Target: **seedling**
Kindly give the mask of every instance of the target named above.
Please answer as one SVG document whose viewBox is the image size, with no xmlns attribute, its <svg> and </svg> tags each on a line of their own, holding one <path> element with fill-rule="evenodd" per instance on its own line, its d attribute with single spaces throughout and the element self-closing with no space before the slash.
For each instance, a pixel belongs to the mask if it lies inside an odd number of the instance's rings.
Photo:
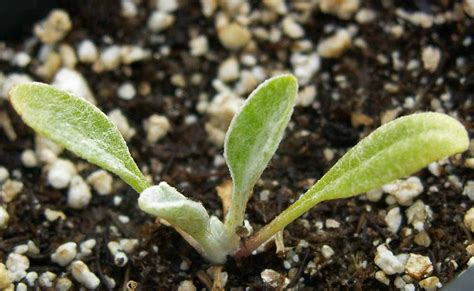
<svg viewBox="0 0 474 291">
<path fill-rule="evenodd" d="M 296 79 L 289 74 L 269 79 L 258 87 L 248 98 L 238 114 L 234 116 L 225 138 L 224 153 L 233 182 L 231 204 L 224 221 L 209 215 L 201 203 L 190 200 L 164 181 L 152 187 L 132 159 L 125 142 L 114 124 L 95 106 L 70 94 L 41 83 L 30 83 L 18 85 L 10 91 L 10 99 L 13 106 L 27 124 L 40 134 L 62 145 L 77 155 L 117 175 L 139 193 L 138 204 L 141 210 L 166 221 L 182 235 L 194 248 L 212 263 L 223 264 L 228 256 L 242 257 L 248 255 L 259 246 L 318 203 L 323 201 L 350 197 L 379 187 L 398 178 L 409 175 L 432 162 L 466 150 L 469 143 L 467 132 L 459 122 L 445 114 L 435 113 L 420 113 L 399 118 L 380 127 L 350 150 L 314 185 L 295 202 L 272 221 L 247 239 L 241 239 L 235 231 L 243 224 L 246 206 L 255 185 L 269 161 L 277 149 L 292 114 L 298 89 Z"/>
</svg>

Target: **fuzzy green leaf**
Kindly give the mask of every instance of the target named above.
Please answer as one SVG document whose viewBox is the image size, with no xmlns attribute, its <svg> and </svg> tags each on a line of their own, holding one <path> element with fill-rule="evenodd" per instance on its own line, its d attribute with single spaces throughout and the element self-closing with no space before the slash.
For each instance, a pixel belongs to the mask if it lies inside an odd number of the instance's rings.
<svg viewBox="0 0 474 291">
<path fill-rule="evenodd" d="M 298 88 L 297 80 L 292 75 L 284 75 L 269 79 L 256 88 L 246 101 L 240 112 L 236 114 L 231 123 L 225 139 L 224 153 L 233 181 L 233 194 L 230 215 L 234 210 L 241 213 L 245 211 L 245 205 L 254 186 L 277 149 L 292 114 Z"/>
<path fill-rule="evenodd" d="M 466 150 L 470 144 L 467 132 L 461 123 L 445 114 L 435 113 L 420 113 L 399 118 L 382 126 L 365 138 L 349 151 L 313 186 L 298 200 L 245 243 L 245 247 L 239 250 L 239 256 L 248 254 L 273 235 L 321 201 L 350 197 L 379 187 L 396 179 L 412 174 L 432 162 Z"/>
<path fill-rule="evenodd" d="M 97 107 L 82 99 L 48 85 L 40 83 L 26 83 L 15 86 L 10 92 L 10 100 L 14 108 L 22 118 L 24 122 L 40 134 L 63 146 L 77 155 L 97 165 L 118 175 L 139 193 L 148 187 L 148 183 L 138 168 L 131 156 L 124 140 L 117 128 Z"/>
<path fill-rule="evenodd" d="M 141 193 L 138 200 L 138 203 L 141 210 L 149 214 L 156 216 L 165 220 L 174 227 L 182 230 L 193 237 L 199 236 L 207 230 L 210 218 L 205 208 L 201 203 L 190 200 L 165 182 L 161 182 L 158 186 L 153 186 L 148 188 Z"/>
<path fill-rule="evenodd" d="M 381 186 L 398 178 L 412 174 L 432 162 L 466 150 L 469 144 L 467 132 L 461 123 L 445 114 L 427 112 L 411 115 L 399 118 L 381 127 L 365 138 L 349 151 L 305 194 L 309 199 L 326 200 L 349 197 Z"/>
<path fill-rule="evenodd" d="M 166 221 L 176 230 L 200 253 L 211 262 L 221 264 L 225 262 L 226 256 L 234 250 L 229 243 L 223 224 L 217 217 L 208 215 L 207 211 L 201 203 L 190 200 L 165 182 L 161 182 L 158 186 L 153 186 L 148 188 L 141 193 L 138 200 L 139 207 L 143 211 Z"/>
</svg>

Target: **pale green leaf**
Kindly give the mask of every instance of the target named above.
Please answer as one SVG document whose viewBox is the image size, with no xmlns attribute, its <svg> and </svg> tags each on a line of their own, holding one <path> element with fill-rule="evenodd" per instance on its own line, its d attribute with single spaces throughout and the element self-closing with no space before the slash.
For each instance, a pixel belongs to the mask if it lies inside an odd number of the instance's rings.
<svg viewBox="0 0 474 291">
<path fill-rule="evenodd" d="M 382 126 L 365 138 L 349 151 L 313 186 L 298 200 L 250 239 L 246 242 L 245 247 L 239 250 L 239 255 L 247 254 L 280 230 L 310 209 L 319 202 L 334 199 L 350 197 L 379 187 L 394 180 L 414 173 L 432 162 L 466 150 L 470 144 L 467 132 L 461 123 L 445 114 L 435 113 L 419 113 L 400 118 Z"/>
<path fill-rule="evenodd" d="M 343 156 L 305 195 L 312 199 L 325 200 L 349 197 L 381 186 L 398 178 L 412 174 L 432 162 L 466 150 L 469 144 L 467 132 L 461 123 L 445 114 L 428 112 L 411 115 L 399 118 L 379 128 L 360 142 Z"/>
<path fill-rule="evenodd" d="M 138 192 L 148 187 L 148 183 L 133 160 L 125 142 L 117 128 L 98 108 L 84 100 L 45 84 L 39 83 L 26 83 L 15 86 L 10 92 L 10 100 L 14 108 L 22 118 L 24 122 L 40 134 L 63 146 L 77 155 L 97 165 L 118 175 Z"/>
<path fill-rule="evenodd" d="M 243 213 L 248 198 L 256 182 L 259 178 L 277 149 L 292 114 L 298 89 L 297 80 L 292 75 L 283 75 L 269 79 L 256 88 L 246 101 L 241 110 L 234 118 L 231 123 L 225 139 L 224 153 L 233 181 L 233 194 L 230 215 L 236 212 Z"/>
<path fill-rule="evenodd" d="M 223 223 L 215 216 L 209 216 L 205 208 L 201 203 L 190 200 L 165 182 L 161 182 L 158 186 L 153 186 L 146 189 L 141 193 L 138 200 L 139 208 L 143 211 L 164 220 L 174 228 L 200 253 L 211 262 L 221 264 L 225 262 L 226 256 L 234 250 L 229 245 L 229 241 L 226 235 Z"/>
<path fill-rule="evenodd" d="M 158 217 L 165 220 L 174 227 L 182 230 L 193 237 L 200 237 L 202 233 L 206 231 L 208 227 L 210 218 L 205 208 L 201 203 L 190 200 L 165 182 L 161 182 L 158 186 L 153 186 L 148 188 L 141 193 L 138 200 L 138 203 L 141 210 L 147 213 Z"/>
</svg>

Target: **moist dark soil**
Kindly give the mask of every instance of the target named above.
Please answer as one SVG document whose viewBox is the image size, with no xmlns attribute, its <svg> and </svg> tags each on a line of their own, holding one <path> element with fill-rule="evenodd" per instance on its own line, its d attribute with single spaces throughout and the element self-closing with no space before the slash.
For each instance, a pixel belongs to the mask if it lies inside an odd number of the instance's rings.
<svg viewBox="0 0 474 291">
<path fill-rule="evenodd" d="M 398 109 L 400 115 L 421 111 L 441 110 L 456 116 L 473 136 L 474 47 L 463 40 L 473 37 L 474 25 L 472 17 L 424 29 L 400 19 L 395 13 L 397 8 L 434 14 L 453 9 L 454 1 L 382 1 L 364 1 L 363 6 L 374 10 L 378 16 L 375 21 L 363 25 L 317 11 L 311 12 L 309 20 L 303 24 L 308 38 L 315 43 L 322 39 L 328 26 L 357 26 L 359 36 L 369 45 L 365 49 L 353 48 L 337 59 L 322 59 L 321 70 L 309 81 L 317 87 L 316 106 L 295 108 L 291 125 L 277 153 L 255 189 L 255 194 L 248 203 L 247 218 L 257 230 L 286 207 L 330 168 L 332 164 L 363 137 L 380 125 L 382 115 L 389 110 Z M 217 37 L 213 18 L 203 18 L 199 1 L 179 1 L 183 3 L 175 13 L 175 24 L 162 34 L 172 53 L 166 58 L 154 58 L 109 72 L 95 74 L 90 65 L 78 64 L 76 68 L 87 80 L 103 112 L 120 107 L 137 133 L 128 144 L 138 166 L 148 169 L 155 182 L 166 181 L 190 197 L 203 203 L 210 213 L 221 214 L 221 202 L 216 194 L 216 187 L 230 178 L 226 165 L 215 166 L 213 159 L 224 151 L 209 141 L 204 125 L 209 118 L 195 110 L 200 93 L 216 94 L 211 84 L 221 61 L 234 53 L 222 47 Z M 413 243 L 415 232 L 407 236 L 389 233 L 384 219 L 388 206 L 383 198 L 376 203 L 358 197 L 322 203 L 286 228 L 284 234 L 287 258 L 277 257 L 273 245 L 266 251 L 237 262 L 231 257 L 223 269 L 228 275 L 226 289 L 270 290 L 259 275 L 264 269 L 272 269 L 290 279 L 290 285 L 300 290 L 326 290 L 349 289 L 362 290 L 395 289 L 393 283 L 388 287 L 375 279 L 373 274 L 379 269 L 374 263 L 376 245 L 386 241 L 394 253 L 415 253 L 428 256 L 434 265 L 434 274 L 445 285 L 464 269 L 469 258 L 464 247 L 472 241 L 472 235 L 462 222 L 465 211 L 474 205 L 448 177 L 457 176 L 462 184 L 474 178 L 473 170 L 461 165 L 470 152 L 448 164 L 438 178 L 426 170 L 418 172 L 425 189 L 419 198 L 433 210 L 433 217 L 426 229 L 433 242 L 427 248 Z M 137 194 L 124 184 L 114 194 L 124 199 L 118 207 L 110 196 L 95 195 L 87 209 L 75 210 L 66 207 L 66 193 L 48 186 L 44 172 L 39 168 L 25 168 L 19 159 L 23 150 L 34 148 L 34 134 L 20 119 L 5 100 L 0 109 L 10 117 L 18 139 L 9 141 L 4 131 L 0 131 L 0 165 L 20 175 L 25 189 L 7 208 L 11 216 L 9 228 L 1 232 L 0 257 L 3 262 L 15 246 L 32 240 L 40 247 L 40 255 L 30 257 L 30 271 L 60 273 L 68 271 L 50 261 L 50 254 L 60 245 L 68 241 L 80 242 L 87 238 L 96 238 L 97 244 L 93 255 L 84 261 L 101 279 L 106 275 L 115 279 L 119 289 L 130 280 L 138 282 L 138 290 L 173 290 L 184 280 L 192 280 L 198 289 L 209 288 L 210 277 L 205 272 L 211 266 L 172 229 L 158 223 L 137 208 Z M 137 44 L 157 51 L 159 45 L 150 41 L 146 25 L 152 4 L 142 3 L 139 15 L 132 20 L 121 17 L 116 1 L 91 1 L 95 5 L 63 3 L 73 21 L 73 29 L 62 42 L 75 46 L 82 39 L 91 38 L 98 46 L 104 44 L 104 35 L 121 44 Z M 260 66 L 292 69 L 288 55 L 292 41 L 283 36 L 278 43 L 259 42 L 255 55 Z M 404 66 L 412 59 L 420 60 L 421 51 L 427 44 L 441 48 L 442 58 L 436 71 L 432 73 L 422 70 L 417 74 L 394 69 L 392 55 L 397 51 Z M 115 266 L 106 244 L 122 237 L 140 239 L 140 245 L 125 268 Z M 141 121 L 154 113 L 167 115 L 173 130 L 156 144 L 147 143 Z M 116 97 L 117 87 L 126 80 L 151 86 L 151 92 L 127 101 Z M 206 57 L 192 57 L 189 52 L 190 28 L 207 36 L 212 54 Z M 63 211 L 68 218 L 64 221 L 48 222 L 43 214 L 46 207 Z M 401 23 L 405 31 L 399 39 L 389 36 L 387 26 Z M 175 74 L 182 74 L 188 82 L 185 88 L 177 89 L 169 79 Z M 0 70 L 6 73 L 30 70 L 16 67 L 5 61 L 0 61 Z M 365 125 L 351 123 L 351 116 L 362 113 L 373 121 Z M 338 228 L 318 228 L 318 223 L 327 219 L 334 219 L 341 223 Z M 326 260 L 319 251 L 323 245 L 331 246 L 336 254 Z M 22 50 L 26 38 L 5 43 L 16 50 Z M 414 108 L 402 107 L 407 96 L 417 97 Z M 189 81 L 194 73 L 202 74 L 202 81 L 196 85 Z M 335 152 L 335 158 L 328 161 L 322 151 L 329 148 Z M 269 201 L 261 201 L 258 194 L 265 189 L 270 192 Z M 80 175 L 84 176 L 98 168 L 86 164 Z M 197 123 L 188 124 L 183 120 L 191 113 L 197 117 Z M 389 82 L 399 87 L 396 93 L 383 88 Z M 337 82 L 337 76 L 345 76 L 348 85 L 342 87 Z M 118 219 L 119 214 L 128 216 L 131 222 L 124 224 Z M 82 161 L 68 152 L 62 155 L 76 162 Z M 263 5 L 254 0 L 251 9 L 261 9 Z M 191 266 L 186 271 L 179 267 L 184 260 Z M 377 58 L 384 55 L 389 62 L 381 64 Z M 441 100 L 440 96 L 447 93 L 452 97 L 447 101 Z M 307 241 L 307 247 L 297 247 L 302 240 Z M 440 190 L 434 194 L 429 191 L 433 186 Z M 401 227 L 409 227 L 405 217 Z M 109 230 L 114 225 L 119 234 Z M 32 55 L 40 48 L 36 44 Z"/>
</svg>

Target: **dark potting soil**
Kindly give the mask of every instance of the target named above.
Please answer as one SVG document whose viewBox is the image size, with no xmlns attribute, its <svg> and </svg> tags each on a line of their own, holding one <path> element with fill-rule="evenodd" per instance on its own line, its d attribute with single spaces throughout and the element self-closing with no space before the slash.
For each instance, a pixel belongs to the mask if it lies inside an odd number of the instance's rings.
<svg viewBox="0 0 474 291">
<path fill-rule="evenodd" d="M 308 39 L 316 44 L 327 35 L 328 27 L 355 26 L 357 37 L 365 41 L 366 47 L 353 47 L 337 59 L 322 59 L 321 67 L 309 83 L 316 85 L 317 97 L 312 106 L 296 108 L 282 144 L 255 189 L 255 194 L 248 203 L 247 218 L 257 230 L 285 208 L 316 180 L 322 176 L 351 146 L 380 125 L 382 117 L 390 110 L 398 110 L 398 116 L 418 111 L 437 110 L 447 112 L 457 117 L 473 136 L 474 57 L 473 40 L 474 22 L 469 17 L 424 28 L 401 19 L 396 13 L 397 9 L 435 14 L 455 9 L 456 2 L 402 1 L 364 1 L 363 6 L 377 13 L 377 19 L 364 25 L 313 10 L 303 24 Z M 230 178 L 226 166 L 214 164 L 216 155 L 221 155 L 223 150 L 209 141 L 204 126 L 209 117 L 196 111 L 201 92 L 211 97 L 215 92 L 212 83 L 222 60 L 240 53 L 229 51 L 220 44 L 214 27 L 215 17 L 204 18 L 198 1 L 183 1 L 175 13 L 175 24 L 162 32 L 163 42 L 152 41 L 145 25 L 154 5 L 143 0 L 138 14 L 133 20 L 121 17 L 117 2 L 107 0 L 81 4 L 62 3 L 73 20 L 73 29 L 62 42 L 74 46 L 86 37 L 101 46 L 106 44 L 105 35 L 119 44 L 135 44 L 157 51 L 164 45 L 170 46 L 168 57 L 153 58 L 108 72 L 95 73 L 91 65 L 79 64 L 75 67 L 87 80 L 101 109 L 106 112 L 119 107 L 137 132 L 128 145 L 138 165 L 147 169 L 155 182 L 166 181 L 193 199 L 201 201 L 212 214 L 222 215 L 221 202 L 214 189 Z M 431 221 L 424 226 L 432 244 L 424 248 L 414 242 L 416 231 L 404 236 L 402 228 L 411 228 L 404 217 L 400 231 L 396 235 L 387 230 L 385 216 L 390 207 L 385 201 L 386 193 L 378 203 L 357 197 L 322 203 L 285 229 L 286 258 L 277 257 L 273 245 L 266 251 L 237 262 L 230 258 L 222 270 L 229 275 L 225 288 L 260 290 L 273 289 L 262 281 L 261 272 L 266 269 L 273 269 L 290 280 L 290 285 L 300 290 L 327 290 L 350 289 L 361 290 L 394 289 L 393 276 L 389 287 L 374 279 L 374 273 L 380 269 L 373 263 L 377 245 L 386 242 L 394 254 L 413 253 L 428 256 L 441 283 L 446 284 L 464 269 L 469 258 L 465 248 L 472 242 L 472 234 L 463 224 L 464 213 L 474 205 L 462 192 L 466 181 L 474 179 L 473 170 L 463 166 L 464 159 L 474 156 L 472 151 L 448 162 L 437 178 L 427 170 L 417 172 L 426 190 L 419 197 L 433 212 Z M 7 206 L 11 216 L 8 229 L 1 231 L 0 256 L 3 262 L 14 247 L 32 239 L 40 249 L 40 255 L 29 256 L 30 270 L 40 273 L 50 271 L 58 275 L 69 270 L 52 262 L 50 256 L 60 244 L 71 241 L 79 243 L 89 237 L 98 240 L 93 255 L 83 260 L 102 281 L 106 275 L 115 280 L 118 288 L 132 280 L 138 283 L 138 290 L 173 290 L 184 280 L 192 280 L 198 289 L 207 287 L 212 278 L 205 272 L 210 266 L 174 230 L 158 223 L 137 208 L 137 193 L 125 185 L 118 185 L 115 195 L 124 198 L 120 205 L 115 205 L 111 197 L 94 195 L 89 206 L 81 211 L 67 208 L 65 191 L 51 188 L 41 168 L 25 168 L 19 155 L 25 150 L 34 148 L 34 133 L 20 120 L 7 101 L 2 101 L 0 112 L 9 116 L 18 137 L 12 141 L 0 130 L 0 165 L 20 174 L 25 190 Z M 253 54 L 261 67 L 291 69 L 290 54 L 294 40 L 284 36 L 277 43 L 259 42 Z M 139 245 L 124 268 L 115 266 L 106 243 L 121 238 L 139 238 Z M 148 142 L 141 122 L 153 113 L 166 115 L 173 129 L 155 145 Z M 432 73 L 422 69 L 413 74 L 405 69 L 410 60 L 420 60 L 421 52 L 428 44 L 441 49 L 442 57 L 437 69 Z M 116 97 L 117 86 L 128 80 L 137 85 L 150 86 L 150 92 L 127 101 Z M 207 36 L 210 53 L 203 57 L 192 56 L 189 51 L 190 31 Z M 38 61 L 33 59 L 31 67 L 17 68 L 5 60 L 0 60 L 0 71 L 7 73 L 22 71 L 34 76 Z M 46 208 L 64 211 L 67 220 L 46 221 L 44 213 Z M 84 163 L 81 175 L 85 177 L 96 169 L 66 152 L 63 156 L 77 163 Z M 7 41 L 6 46 L 18 51 L 25 49 L 27 38 L 16 41 Z M 176 73 L 183 76 L 187 84 L 178 89 L 170 80 Z M 405 31 L 397 38 L 390 35 L 389 27 L 400 24 Z M 335 254 L 325 259 L 320 250 L 323 245 L 331 246 Z M 337 228 L 321 227 L 328 218 L 341 223 Z M 268 201 L 261 201 L 259 194 L 265 190 L 270 192 Z M 403 106 L 410 95 L 415 99 L 415 106 Z M 195 84 L 190 81 L 193 74 L 201 74 L 201 81 Z M 257 10 L 265 6 L 253 0 L 250 8 Z M 335 156 L 328 161 L 324 149 L 331 149 Z M 190 114 L 198 120 L 191 124 L 184 121 Z M 36 56 L 40 46 L 37 42 L 30 50 Z M 130 223 L 122 223 L 120 215 L 129 216 Z M 451 96 L 446 100 L 440 97 L 447 93 Z M 362 115 L 367 122 L 357 122 Z M 387 84 L 393 85 L 396 89 L 387 89 Z M 277 22 L 265 25 L 278 27 Z M 397 61 L 403 64 L 397 69 Z"/>
</svg>

